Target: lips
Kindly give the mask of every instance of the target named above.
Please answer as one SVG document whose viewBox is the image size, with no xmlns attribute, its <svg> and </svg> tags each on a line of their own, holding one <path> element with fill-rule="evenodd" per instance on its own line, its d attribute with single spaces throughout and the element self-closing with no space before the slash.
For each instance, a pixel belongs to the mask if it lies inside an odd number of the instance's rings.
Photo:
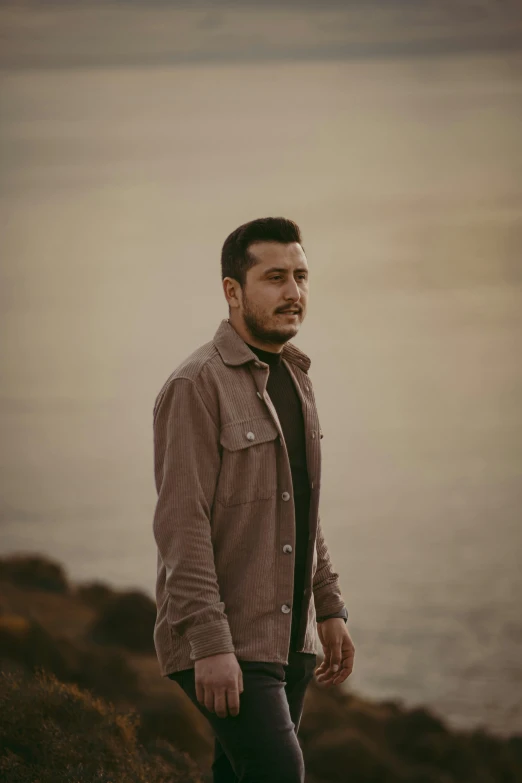
<svg viewBox="0 0 522 783">
<path fill-rule="evenodd" d="M 286 310 L 284 311 L 280 311 L 280 314 L 289 314 L 296 315 L 300 314 L 300 310 Z"/>
</svg>

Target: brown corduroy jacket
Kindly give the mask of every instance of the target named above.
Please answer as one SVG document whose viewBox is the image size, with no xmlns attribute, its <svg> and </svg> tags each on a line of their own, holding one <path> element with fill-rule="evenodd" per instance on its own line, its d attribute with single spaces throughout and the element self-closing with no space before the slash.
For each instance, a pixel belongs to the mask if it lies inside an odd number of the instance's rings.
<svg viewBox="0 0 522 783">
<path fill-rule="evenodd" d="M 195 660 L 219 653 L 234 652 L 240 659 L 288 663 L 294 576 L 295 520 L 290 463 L 278 416 L 265 389 L 270 368 L 258 358 L 225 318 L 211 341 L 200 347 L 178 366 L 166 381 L 156 398 L 153 415 L 155 481 L 158 495 L 152 526 L 158 549 L 157 614 L 154 639 L 162 676 L 193 666 Z M 316 654 L 316 618 L 343 610 L 344 605 L 338 581 L 321 528 L 318 511 L 321 481 L 321 430 L 308 371 L 311 359 L 289 341 L 284 347 L 281 355 L 296 385 L 304 413 L 307 463 L 311 489 L 308 554 L 298 650 Z"/>
</svg>

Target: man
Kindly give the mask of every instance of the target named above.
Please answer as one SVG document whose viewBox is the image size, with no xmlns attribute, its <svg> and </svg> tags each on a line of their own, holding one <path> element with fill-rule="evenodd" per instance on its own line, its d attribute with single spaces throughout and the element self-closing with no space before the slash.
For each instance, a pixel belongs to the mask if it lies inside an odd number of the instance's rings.
<svg viewBox="0 0 522 783">
<path fill-rule="evenodd" d="M 354 647 L 346 626 L 347 612 L 320 524 L 318 511 L 321 474 L 320 427 L 308 371 L 311 360 L 291 342 L 306 315 L 309 285 L 308 266 L 298 225 L 284 218 L 262 218 L 240 226 L 224 242 L 221 258 L 223 289 L 229 308 L 229 318 L 222 321 L 213 339 L 192 353 L 169 377 L 157 397 L 154 409 L 155 476 L 158 495 L 153 528 L 158 548 L 157 617 L 154 638 L 162 675 L 175 679 L 209 721 L 216 736 L 213 769 L 214 783 L 236 782 L 304 783 L 304 763 L 297 736 L 306 688 L 315 673 L 317 681 L 326 686 L 343 682 L 353 670 Z M 325 657 L 316 670 L 316 627 Z"/>
</svg>

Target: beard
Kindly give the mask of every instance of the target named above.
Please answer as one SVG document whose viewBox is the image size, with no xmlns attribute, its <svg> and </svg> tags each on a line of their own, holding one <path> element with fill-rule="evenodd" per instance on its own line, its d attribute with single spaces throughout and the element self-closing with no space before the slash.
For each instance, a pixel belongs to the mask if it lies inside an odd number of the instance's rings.
<svg viewBox="0 0 522 783">
<path fill-rule="evenodd" d="M 301 309 L 299 322 L 294 324 L 290 324 L 284 329 L 275 325 L 272 321 L 277 316 L 272 316 L 263 311 L 258 310 L 250 301 L 247 296 L 243 293 L 243 319 L 251 335 L 258 340 L 267 343 L 272 343 L 276 345 L 285 343 L 294 337 L 297 333 L 304 312 Z"/>
</svg>

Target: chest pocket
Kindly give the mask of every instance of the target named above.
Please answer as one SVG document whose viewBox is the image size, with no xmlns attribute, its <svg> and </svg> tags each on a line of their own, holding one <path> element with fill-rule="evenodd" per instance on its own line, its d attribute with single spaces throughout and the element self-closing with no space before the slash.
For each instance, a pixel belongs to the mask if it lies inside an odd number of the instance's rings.
<svg viewBox="0 0 522 783">
<path fill-rule="evenodd" d="M 277 493 L 278 429 L 269 417 L 258 417 L 229 423 L 222 428 L 220 435 L 220 441 L 222 448 L 222 463 L 215 498 L 223 505 L 229 506 L 257 501 L 273 497 Z"/>
</svg>

